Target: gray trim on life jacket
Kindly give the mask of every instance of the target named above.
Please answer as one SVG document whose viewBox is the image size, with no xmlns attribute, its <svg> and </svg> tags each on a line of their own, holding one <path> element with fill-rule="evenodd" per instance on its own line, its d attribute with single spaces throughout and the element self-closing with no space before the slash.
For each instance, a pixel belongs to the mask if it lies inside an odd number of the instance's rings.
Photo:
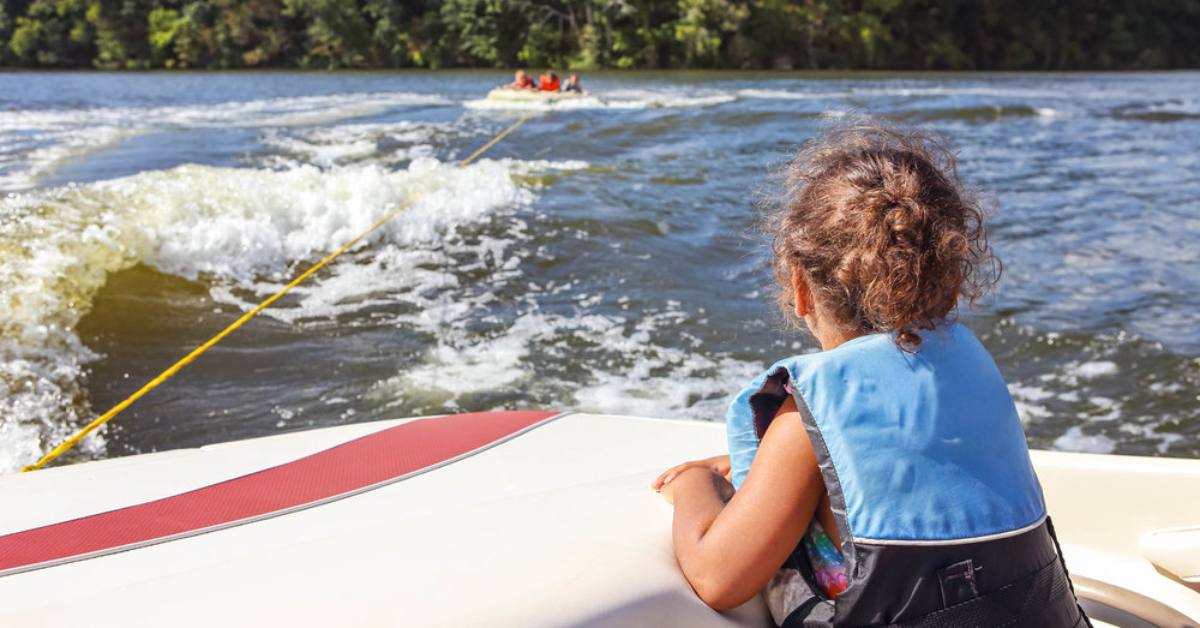
<svg viewBox="0 0 1200 628">
<path fill-rule="evenodd" d="M 807 403 L 799 393 L 793 397 L 815 452 L 838 530 L 840 542 L 839 548 L 846 563 L 849 575 L 853 579 L 855 559 L 855 549 L 848 521 L 846 505 L 837 472 L 823 437 Z M 785 388 L 791 375 L 785 367 L 778 367 L 768 375 L 759 392 L 751 396 L 750 402 L 754 410 L 756 431 L 760 440 L 765 435 L 768 425 L 788 395 Z"/>
<path fill-rule="evenodd" d="M 976 537 L 944 540 L 907 540 L 855 538 L 855 542 L 859 544 L 882 545 L 904 545 L 908 546 L 919 545 L 927 546 L 948 545 L 956 545 L 968 543 L 1001 539 L 1019 535 L 1036 528 L 1044 523 L 1048 516 L 1043 515 L 1036 521 L 1025 527 L 1005 532 Z"/>
</svg>

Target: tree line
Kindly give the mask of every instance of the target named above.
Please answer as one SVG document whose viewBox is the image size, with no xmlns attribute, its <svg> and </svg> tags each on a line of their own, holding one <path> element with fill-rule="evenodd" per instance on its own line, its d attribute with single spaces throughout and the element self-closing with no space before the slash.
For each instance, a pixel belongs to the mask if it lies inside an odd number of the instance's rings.
<svg viewBox="0 0 1200 628">
<path fill-rule="evenodd" d="M 0 0 L 0 67 L 129 69 L 348 68 L 553 67 L 563 69 L 744 68 L 926 70 L 1025 70 L 1200 68 L 1200 0 L 622 0 Z"/>
</svg>

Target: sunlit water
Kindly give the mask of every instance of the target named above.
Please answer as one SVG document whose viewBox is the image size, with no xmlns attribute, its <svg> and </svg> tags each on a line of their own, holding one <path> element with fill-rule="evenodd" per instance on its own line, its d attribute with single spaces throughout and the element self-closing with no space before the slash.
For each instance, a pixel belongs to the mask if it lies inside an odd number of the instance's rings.
<svg viewBox="0 0 1200 628">
<path fill-rule="evenodd" d="M 125 413 L 77 456 L 123 455 L 372 419 L 457 411 L 532 407 L 720 420 L 728 395 L 775 358 L 815 348 L 812 339 L 780 328 L 772 314 L 763 246 L 748 229 L 771 174 L 795 145 L 845 113 L 872 113 L 938 130 L 959 147 L 964 177 L 994 200 L 993 240 L 1006 272 L 992 299 L 964 317 L 994 353 L 1017 401 L 1032 445 L 1061 449 L 1196 457 L 1200 447 L 1200 74 L 962 75 L 611 74 L 584 78 L 595 97 L 550 108 L 511 111 L 481 99 L 503 73 L 394 74 L 0 74 L 0 256 L 0 472 L 32 460 L 38 450 L 120 399 L 392 206 L 419 192 L 421 199 L 366 246 L 350 253 Z M 526 111 L 535 114 L 526 125 L 468 168 L 453 165 Z"/>
</svg>

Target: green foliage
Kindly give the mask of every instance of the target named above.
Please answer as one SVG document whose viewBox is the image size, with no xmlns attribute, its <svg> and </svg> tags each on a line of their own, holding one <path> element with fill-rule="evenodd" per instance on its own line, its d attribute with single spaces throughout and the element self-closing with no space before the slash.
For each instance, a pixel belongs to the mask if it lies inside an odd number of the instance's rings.
<svg viewBox="0 0 1200 628">
<path fill-rule="evenodd" d="M 74 60 L 90 53 L 92 34 L 85 18 L 86 7 L 78 0 L 35 0 L 26 7 L 23 15 L 18 15 L 12 22 L 12 29 L 6 47 L 11 58 L 19 64 L 49 67 L 66 67 L 74 64 Z"/>
<path fill-rule="evenodd" d="M 509 67 L 517 64 L 519 54 L 523 48 L 523 39 L 529 27 L 529 21 L 525 19 L 520 5 L 504 0 L 444 0 L 438 12 L 443 28 L 438 47 L 442 53 L 441 58 L 445 65 L 458 66 Z"/>
<path fill-rule="evenodd" d="M 682 45 L 682 65 L 689 67 L 712 67 L 720 64 L 722 43 L 729 35 L 737 32 L 749 13 L 748 7 L 728 0 L 679 0 L 679 17 L 674 24 L 674 39 Z"/>
<path fill-rule="evenodd" d="M 1200 67 L 1200 0 L 1065 0 L 1050 3 L 1031 0 L 611 0 L 0 0 L 0 64 L 30 67 L 95 67 L 108 69 L 298 67 L 329 69 L 348 68 L 451 67 L 662 68 L 932 69 L 973 70 L 1145 69 Z"/>
<path fill-rule="evenodd" d="M 284 0 L 287 13 L 307 23 L 305 31 L 307 38 L 306 52 L 300 61 L 302 65 L 332 69 L 366 67 L 370 65 L 373 26 L 368 20 L 368 16 L 357 3 L 338 0 Z"/>
<path fill-rule="evenodd" d="M 369 22 L 373 24 L 371 35 L 372 47 L 372 65 L 378 67 L 401 67 L 421 64 L 423 58 L 419 51 L 424 45 L 418 32 L 414 33 L 412 25 L 414 20 L 419 21 L 419 16 L 411 15 L 406 3 L 395 0 L 368 0 L 364 5 L 364 11 Z"/>
<path fill-rule="evenodd" d="M 0 2 L 0 66 L 7 64 L 10 53 L 9 46 L 2 45 L 6 42 L 10 42 L 12 31 L 12 20 L 9 16 L 5 2 Z"/>
<path fill-rule="evenodd" d="M 524 39 L 524 44 L 517 54 L 517 58 L 521 65 L 538 68 L 564 65 L 564 60 L 560 52 L 560 45 L 562 33 L 552 25 L 545 22 L 536 22 L 531 24 Z"/>
</svg>

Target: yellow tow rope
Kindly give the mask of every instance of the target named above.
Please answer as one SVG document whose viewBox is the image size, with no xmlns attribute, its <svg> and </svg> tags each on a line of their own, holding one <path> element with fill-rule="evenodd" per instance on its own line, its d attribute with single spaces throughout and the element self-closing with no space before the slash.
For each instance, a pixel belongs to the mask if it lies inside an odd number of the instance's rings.
<svg viewBox="0 0 1200 628">
<path fill-rule="evenodd" d="M 22 468 L 22 472 L 38 470 L 72 448 L 86 436 L 115 417 L 137 400 L 166 381 L 220 341 L 333 260 L 365 238 L 410 206 L 414 200 L 410 198 L 401 203 L 370 226 L 299 275 L 277 292 L 266 299 L 215 335 L 166 369 L 135 392 L 52 449 L 36 462 Z M 530 117 L 527 113 L 469 156 L 459 162 L 460 167 L 468 165 L 519 127 Z"/>
</svg>

